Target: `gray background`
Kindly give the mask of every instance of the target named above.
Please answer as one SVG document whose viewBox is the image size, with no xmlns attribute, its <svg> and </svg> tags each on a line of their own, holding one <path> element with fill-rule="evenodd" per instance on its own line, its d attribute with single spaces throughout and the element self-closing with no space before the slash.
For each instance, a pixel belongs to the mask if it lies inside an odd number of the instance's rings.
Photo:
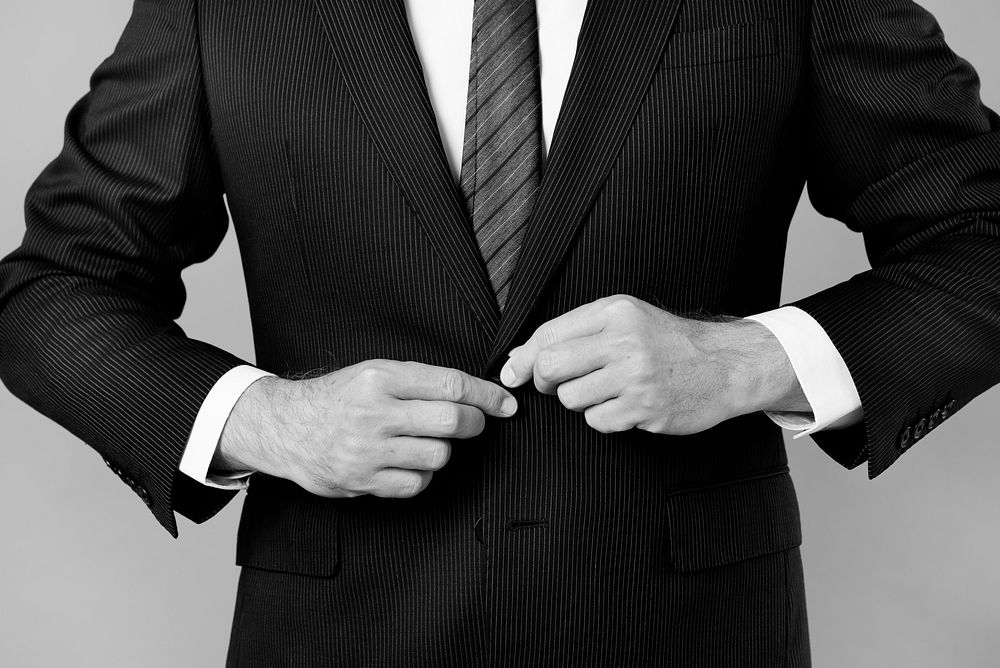
<svg viewBox="0 0 1000 668">
<path fill-rule="evenodd" d="M 131 490 L 116 479 L 92 450 L 0 389 L 0 666 L 137 666 L 221 665 L 224 659 L 238 573 L 233 563 L 235 533 L 242 497 L 204 526 L 181 520 L 181 541 L 170 539 Z M 861 468 L 849 473 L 830 460 L 808 439 L 787 442 L 803 514 L 805 567 L 814 662 L 817 667 L 880 667 L 997 666 L 1000 652 L 999 486 L 994 483 L 1000 457 L 996 444 L 1000 388 L 993 389 L 934 432 L 873 483 Z M 31 180 L 60 150 L 64 115 L 85 90 L 90 72 L 113 48 L 130 11 L 130 0 L 33 0 L 27 3 L 4 0 L 0 12 L 0 255 L 16 247 L 23 232 L 22 201 Z M 185 273 L 190 298 L 181 323 L 189 334 L 253 360 L 248 312 L 235 241 L 231 233 L 217 256 Z M 785 277 L 785 301 L 809 294 L 867 268 L 860 237 L 817 215 L 805 201 L 793 222 Z M 991 0 L 929 0 L 924 4 L 937 15 L 953 48 L 980 68 L 986 103 L 1000 109 L 1000 60 L 997 55 L 1000 8 Z"/>
</svg>

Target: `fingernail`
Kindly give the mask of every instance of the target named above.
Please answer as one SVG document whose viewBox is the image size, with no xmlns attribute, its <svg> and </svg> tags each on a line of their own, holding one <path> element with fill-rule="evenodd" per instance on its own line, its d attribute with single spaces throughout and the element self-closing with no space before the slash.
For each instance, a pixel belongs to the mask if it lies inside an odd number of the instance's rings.
<svg viewBox="0 0 1000 668">
<path fill-rule="evenodd" d="M 513 415 L 517 412 L 518 406 L 516 399 L 512 396 L 508 396 L 502 403 L 501 408 L 501 412 L 504 417 L 509 417 Z"/>
<path fill-rule="evenodd" d="M 511 387 L 515 385 L 517 381 L 517 378 L 510 365 L 509 360 L 500 371 L 500 378 L 504 385 Z"/>
</svg>

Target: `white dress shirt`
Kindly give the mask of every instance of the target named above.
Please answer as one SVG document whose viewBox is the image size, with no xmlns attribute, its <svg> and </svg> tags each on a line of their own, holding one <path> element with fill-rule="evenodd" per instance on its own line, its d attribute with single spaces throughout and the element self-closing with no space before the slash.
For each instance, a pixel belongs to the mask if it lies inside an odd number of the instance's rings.
<svg viewBox="0 0 1000 668">
<path fill-rule="evenodd" d="M 406 0 L 411 32 L 422 63 L 430 99 L 435 112 L 445 152 L 456 180 L 460 174 L 463 144 L 473 18 L 473 0 Z M 849 370 L 825 331 L 810 315 L 794 307 L 784 307 L 749 318 L 767 327 L 784 347 L 813 413 L 768 413 L 782 427 L 798 431 L 797 437 L 823 429 L 845 427 L 862 419 L 861 402 Z M 536 0 L 539 34 L 542 98 L 543 146 L 548 149 L 569 78 L 587 0 Z M 209 486 L 237 489 L 245 485 L 246 473 L 225 477 L 207 473 L 228 416 L 244 391 L 255 381 L 270 374 L 250 366 L 240 366 L 226 373 L 213 387 L 199 410 L 180 464 L 181 472 Z"/>
</svg>

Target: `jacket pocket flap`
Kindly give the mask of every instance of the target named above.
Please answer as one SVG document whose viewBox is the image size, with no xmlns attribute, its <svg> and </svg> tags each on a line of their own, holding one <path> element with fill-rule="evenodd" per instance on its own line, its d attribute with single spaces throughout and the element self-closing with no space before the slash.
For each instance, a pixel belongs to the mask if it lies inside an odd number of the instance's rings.
<svg viewBox="0 0 1000 668">
<path fill-rule="evenodd" d="M 236 564 L 241 566 L 321 577 L 336 575 L 340 561 L 338 515 L 332 504 L 321 499 L 283 498 L 271 495 L 249 493 L 246 498 L 237 536 Z"/>
<path fill-rule="evenodd" d="M 777 41 L 777 28 L 774 20 L 765 20 L 758 23 L 737 25 L 693 31 L 675 33 L 669 41 L 661 64 L 663 68 L 678 68 L 765 56 L 775 53 Z"/>
<path fill-rule="evenodd" d="M 797 501 L 791 476 L 784 470 L 732 483 L 677 493 L 668 498 L 670 553 L 673 566 L 680 571 L 691 571 L 717 566 L 792 548 L 801 545 L 801 528 Z"/>
</svg>

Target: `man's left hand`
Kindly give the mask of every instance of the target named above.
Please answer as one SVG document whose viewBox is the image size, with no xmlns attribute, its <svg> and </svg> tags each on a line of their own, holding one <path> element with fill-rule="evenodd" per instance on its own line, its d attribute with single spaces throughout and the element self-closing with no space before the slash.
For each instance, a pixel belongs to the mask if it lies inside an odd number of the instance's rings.
<svg viewBox="0 0 1000 668">
<path fill-rule="evenodd" d="M 524 344 L 513 349 L 500 377 L 507 387 L 517 387 L 532 379 L 539 392 L 556 395 L 566 408 L 583 412 L 590 427 L 607 434 L 635 428 L 657 433 L 683 435 L 703 431 L 725 420 L 758 410 L 811 411 L 783 348 L 767 328 L 752 320 L 704 321 L 679 317 L 633 297 L 618 294 L 582 306 L 541 325 Z"/>
</svg>

